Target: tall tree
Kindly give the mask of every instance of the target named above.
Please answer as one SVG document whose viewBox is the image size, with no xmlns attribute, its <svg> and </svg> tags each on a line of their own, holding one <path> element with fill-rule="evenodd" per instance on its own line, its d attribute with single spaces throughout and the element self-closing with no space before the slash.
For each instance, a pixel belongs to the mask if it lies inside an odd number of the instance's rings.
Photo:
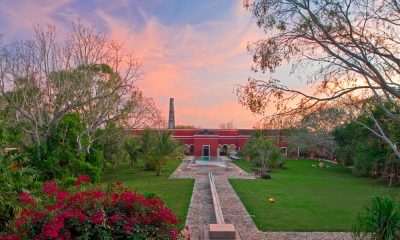
<svg viewBox="0 0 400 240">
<path fill-rule="evenodd" d="M 348 98 L 358 102 L 371 97 L 376 98 L 386 115 L 393 121 L 400 121 L 399 106 L 398 101 L 400 97 L 400 59 L 398 55 L 400 48 L 399 40 L 400 12 L 400 6 L 397 0 L 368 0 L 352 1 L 344 0 L 322 1 L 296 0 L 244 0 L 244 5 L 254 15 L 258 26 L 266 32 L 266 39 L 255 42 L 249 46 L 249 50 L 253 57 L 254 63 L 253 70 L 272 73 L 280 66 L 287 63 L 293 65 L 293 72 L 292 76 L 298 74 L 298 81 L 305 79 L 311 86 L 311 91 L 290 88 L 273 76 L 267 80 L 249 79 L 248 84 L 237 89 L 239 101 L 254 112 L 263 113 L 269 104 L 276 103 L 277 113 L 266 118 L 269 120 L 284 116 L 294 119 L 300 113 L 310 108 L 343 98 Z M 373 115 L 365 109 L 361 109 L 363 114 L 367 115 L 376 124 L 368 129 L 388 144 L 396 155 L 400 157 L 396 142 L 389 138 Z M 384 102 L 396 102 L 396 112 L 385 107 Z M 312 74 L 305 74 L 308 70 Z"/>
<path fill-rule="evenodd" d="M 314 151 L 322 154 L 327 157 L 332 157 L 336 147 L 336 143 L 332 133 L 335 128 L 346 123 L 349 119 L 344 110 L 333 107 L 325 107 L 321 108 L 318 108 L 302 116 L 300 121 L 295 126 L 289 134 L 288 141 L 291 146 L 296 146 L 301 150 Z"/>
<path fill-rule="evenodd" d="M 58 40 L 55 26 L 36 26 L 32 39 L 25 41 L 20 41 L 0 46 L 0 93 L 14 111 L 16 121 L 28 123 L 23 128 L 37 149 L 38 159 L 41 158 L 40 144 L 50 137 L 52 129 L 56 127 L 65 114 L 75 112 L 80 114 L 84 127 L 78 135 L 76 140 L 79 147 L 78 152 L 89 151 L 91 144 L 95 139 L 97 129 L 104 127 L 109 122 L 130 123 L 143 124 L 143 118 L 153 119 L 154 107 L 150 99 L 144 97 L 135 84 L 140 75 L 140 66 L 135 56 L 124 51 L 123 45 L 90 28 L 78 23 L 74 23 L 71 32 L 65 36 L 64 41 Z M 88 144 L 83 148 L 82 139 L 88 140 Z"/>
</svg>

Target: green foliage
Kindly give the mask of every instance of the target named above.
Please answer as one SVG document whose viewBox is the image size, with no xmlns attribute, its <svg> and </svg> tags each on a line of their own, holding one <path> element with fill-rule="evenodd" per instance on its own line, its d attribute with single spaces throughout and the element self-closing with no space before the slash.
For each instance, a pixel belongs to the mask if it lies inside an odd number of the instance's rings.
<svg viewBox="0 0 400 240">
<path fill-rule="evenodd" d="M 400 239 L 400 211 L 398 203 L 394 200 L 388 197 L 382 196 L 375 196 L 370 199 L 367 204 L 363 213 L 356 218 L 356 222 L 353 228 L 355 239 L 361 239 L 385 240 Z"/>
<path fill-rule="evenodd" d="M 375 128 L 375 122 L 369 117 L 365 115 L 360 115 L 357 119 L 335 129 L 333 134 L 338 146 L 335 153 L 339 161 L 348 164 L 354 164 L 353 174 L 360 176 L 389 178 L 389 182 L 394 179 L 396 181 L 393 174 L 397 174 L 397 170 L 400 166 L 399 160 L 395 157 L 391 148 L 381 139 L 362 125 L 363 124 L 373 129 Z M 382 128 L 390 139 L 395 142 L 400 142 L 400 123 L 392 120 L 385 114 L 380 106 L 376 104 L 367 105 L 368 110 L 379 123 Z M 387 109 L 392 109 L 394 108 L 392 104 L 387 104 Z"/>
<path fill-rule="evenodd" d="M 155 164 L 157 172 L 157 176 L 161 176 L 161 168 L 165 165 L 168 160 L 172 160 L 178 158 L 180 154 L 184 151 L 183 150 L 180 143 L 172 138 L 172 133 L 167 131 L 158 132 L 155 136 L 153 161 Z"/>
<path fill-rule="evenodd" d="M 105 129 L 100 132 L 100 138 L 101 148 L 104 154 L 104 164 L 111 164 L 113 169 L 114 169 L 117 163 L 127 159 L 127 153 L 124 148 L 125 134 L 124 130 L 120 127 L 114 122 L 110 122 L 106 125 Z"/>
<path fill-rule="evenodd" d="M 14 150 L 4 154 L 2 149 L 0 149 L 0 214 L 0 232 L 3 231 L 7 224 L 19 216 L 23 208 L 23 207 L 18 201 L 18 196 L 22 191 L 29 192 L 35 191 L 41 183 L 38 180 L 38 172 L 29 166 L 30 162 L 23 154 L 18 153 Z"/>
<path fill-rule="evenodd" d="M 283 160 L 282 155 L 279 150 L 274 141 L 268 138 L 257 132 L 257 133 L 248 140 L 242 149 L 244 155 L 247 156 L 254 161 L 258 162 L 257 165 L 261 166 L 265 174 L 269 168 L 277 168 L 283 166 Z"/>
<path fill-rule="evenodd" d="M 140 150 L 141 146 L 139 144 L 138 140 L 134 137 L 129 137 L 125 140 L 124 144 L 124 148 L 127 153 L 128 153 L 129 159 L 129 165 L 131 168 L 132 164 L 133 163 L 137 163 L 140 154 Z"/>
<path fill-rule="evenodd" d="M 140 145 L 141 145 L 140 152 L 141 160 L 142 158 L 145 163 L 144 167 L 146 171 L 147 170 L 153 170 L 155 169 L 155 165 L 153 161 L 152 161 L 154 153 L 153 151 L 155 147 L 154 144 L 155 140 L 155 136 L 154 135 L 150 129 L 145 129 L 141 137 L 141 140 Z"/>
<path fill-rule="evenodd" d="M 92 153 L 88 154 L 87 152 L 78 152 L 77 136 L 83 131 L 83 125 L 78 114 L 68 113 L 59 122 L 57 126 L 53 128 L 50 136 L 46 142 L 44 142 L 40 145 L 41 153 L 41 158 L 32 162 L 34 167 L 41 170 L 42 179 L 45 180 L 57 179 L 62 180 L 75 177 L 82 174 L 87 174 L 95 181 L 99 180 L 101 172 L 101 150 L 95 149 Z M 35 151 L 33 154 L 36 155 Z"/>
<path fill-rule="evenodd" d="M 12 114 L 12 110 L 6 102 L 1 96 L 0 99 L 0 148 L 15 147 L 17 146 L 19 141 L 23 138 L 24 135 L 22 129 L 22 125 L 21 123 L 17 123 L 16 124 L 14 115 Z"/>
</svg>

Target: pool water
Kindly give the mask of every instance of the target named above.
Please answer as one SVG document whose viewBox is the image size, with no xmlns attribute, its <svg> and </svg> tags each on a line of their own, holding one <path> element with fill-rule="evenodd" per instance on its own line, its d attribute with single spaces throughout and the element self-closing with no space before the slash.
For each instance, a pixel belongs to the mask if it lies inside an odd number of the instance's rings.
<svg viewBox="0 0 400 240">
<path fill-rule="evenodd" d="M 218 158 L 219 157 L 205 156 L 195 156 L 193 159 L 194 162 L 200 161 L 213 162 L 222 162 L 222 159 Z"/>
</svg>

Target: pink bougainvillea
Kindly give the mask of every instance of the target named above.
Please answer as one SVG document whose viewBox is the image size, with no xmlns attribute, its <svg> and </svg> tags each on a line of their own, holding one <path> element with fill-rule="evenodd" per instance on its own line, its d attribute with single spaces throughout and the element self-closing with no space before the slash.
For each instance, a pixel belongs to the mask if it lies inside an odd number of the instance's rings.
<svg viewBox="0 0 400 240">
<path fill-rule="evenodd" d="M 91 239 L 129 239 L 134 237 L 139 239 L 177 239 L 179 234 L 177 226 L 178 220 L 172 213 L 157 197 L 146 198 L 142 195 L 136 194 L 126 189 L 120 182 L 111 186 L 111 190 L 106 192 L 91 188 L 84 190 L 79 186 L 84 182 L 91 182 L 90 178 L 86 176 L 80 176 L 73 191 L 69 191 L 60 190 L 56 184 L 52 182 L 48 182 L 44 184 L 42 190 L 46 197 L 43 200 L 44 205 L 37 204 L 32 198 L 29 193 L 22 192 L 19 196 L 19 201 L 27 207 L 16 221 L 14 226 L 19 230 L 6 234 L 0 235 L 0 240 L 29 239 L 74 239 L 85 236 Z"/>
<path fill-rule="evenodd" d="M 89 176 L 85 175 L 80 175 L 82 176 L 79 176 L 75 184 L 78 186 L 85 182 L 89 183 L 93 182 L 92 181 Z"/>
</svg>

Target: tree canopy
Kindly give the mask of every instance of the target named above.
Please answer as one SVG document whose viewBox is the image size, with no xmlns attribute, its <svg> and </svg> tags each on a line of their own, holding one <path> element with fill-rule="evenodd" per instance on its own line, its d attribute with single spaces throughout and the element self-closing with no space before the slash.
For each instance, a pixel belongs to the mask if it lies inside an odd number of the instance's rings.
<svg viewBox="0 0 400 240">
<path fill-rule="evenodd" d="M 291 121 L 306 111 L 321 107 L 334 101 L 342 104 L 346 103 L 359 107 L 358 112 L 367 116 L 376 123 L 369 130 L 375 131 L 375 135 L 385 141 L 399 158 L 400 153 L 394 140 L 389 138 L 364 103 L 374 97 L 390 121 L 400 121 L 399 107 L 400 91 L 400 59 L 398 55 L 400 48 L 399 40 L 400 12 L 400 6 L 396 0 L 367 0 L 353 1 L 343 0 L 321 1 L 297 0 L 244 0 L 245 8 L 251 12 L 256 20 L 258 26 L 266 33 L 265 39 L 249 44 L 249 51 L 253 58 L 253 70 L 272 73 L 271 78 L 264 80 L 249 78 L 247 84 L 237 88 L 237 94 L 240 102 L 256 113 L 264 113 L 267 107 L 274 103 L 277 112 L 270 116 L 266 116 L 266 121 Z M 283 64 L 292 64 L 292 76 L 295 82 L 305 82 L 309 85 L 308 89 L 291 88 L 285 84 L 273 74 Z M 385 102 L 395 103 L 391 109 L 386 108 Z"/>
</svg>

